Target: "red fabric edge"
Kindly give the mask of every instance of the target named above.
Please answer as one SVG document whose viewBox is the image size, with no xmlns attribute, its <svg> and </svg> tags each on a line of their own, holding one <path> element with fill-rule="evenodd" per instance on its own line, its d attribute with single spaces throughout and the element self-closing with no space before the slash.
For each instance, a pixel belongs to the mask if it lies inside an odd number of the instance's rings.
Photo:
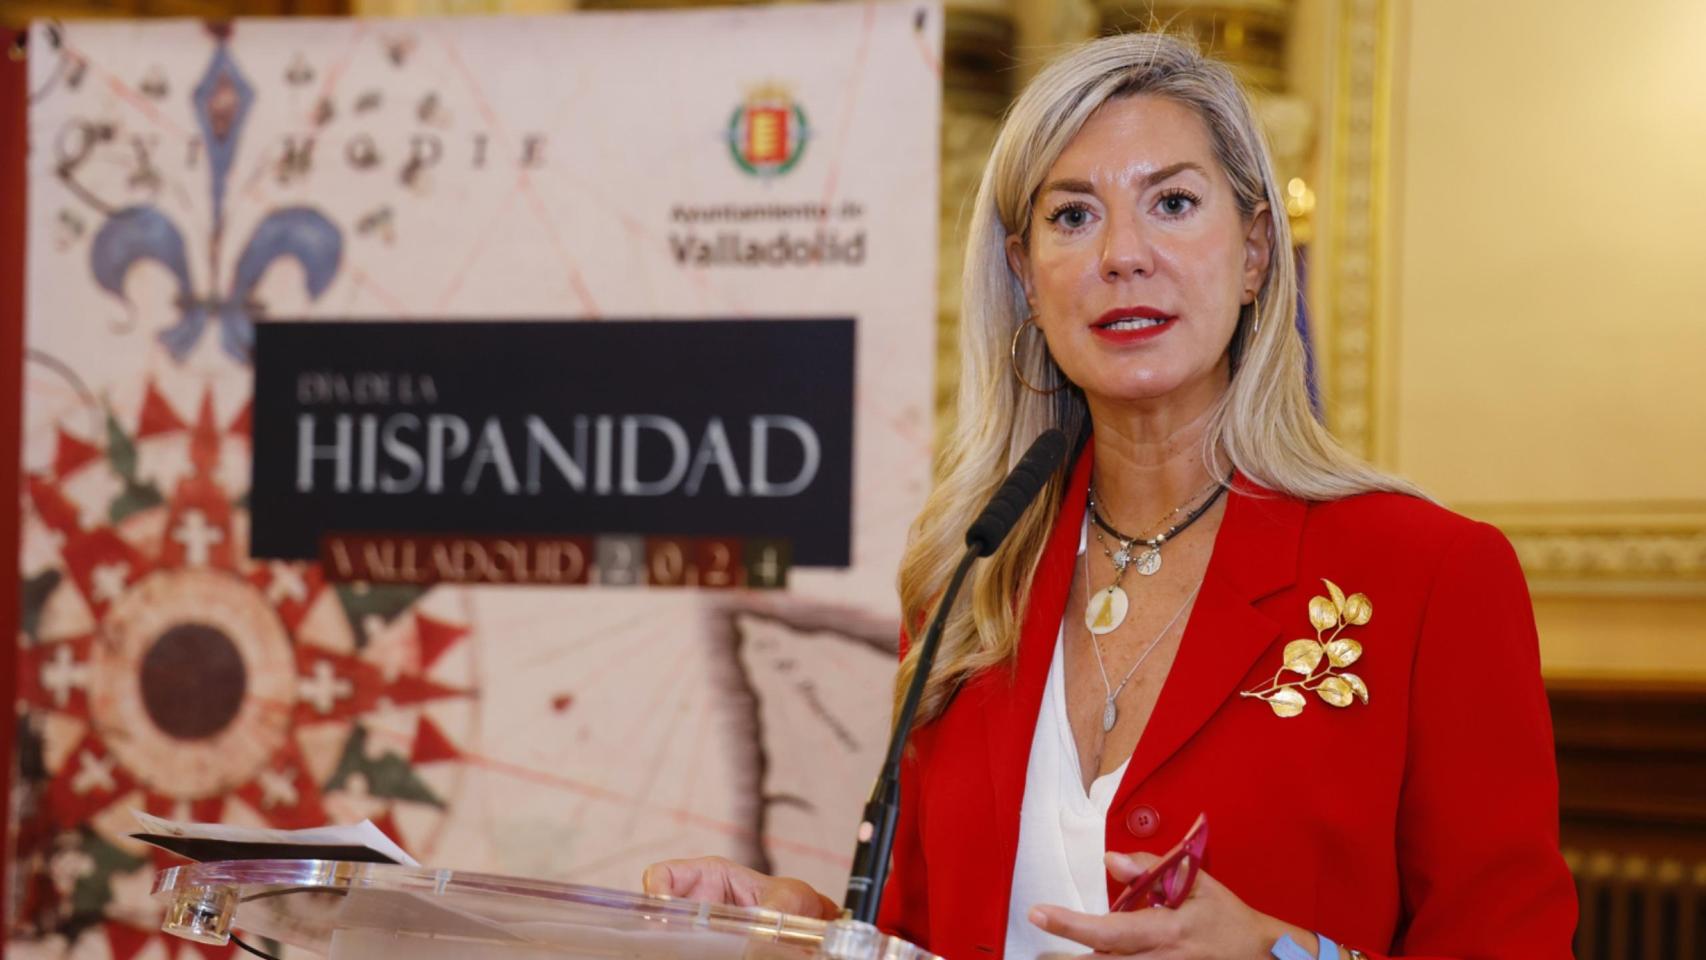
<svg viewBox="0 0 1706 960">
<path fill-rule="evenodd" d="M 20 502 L 21 412 L 24 312 L 27 77 L 27 61 L 0 53 L 0 448 L 5 459 L 0 462 L 0 502 Z M 5 705 L 0 711 L 0 797 L 9 797 L 13 764 L 15 679 L 19 613 L 19 512 L 0 509 L 0 622 L 11 626 L 12 641 L 0 655 L 0 693 Z M 11 892 L 4 887 L 13 857 L 12 824 L 7 822 L 4 849 L 7 870 L 0 870 L 0 904 L 5 904 Z M 9 52 L 19 40 L 21 30 L 3 29 L 0 38 Z M 0 958 L 4 955 L 9 929 L 0 938 Z"/>
</svg>

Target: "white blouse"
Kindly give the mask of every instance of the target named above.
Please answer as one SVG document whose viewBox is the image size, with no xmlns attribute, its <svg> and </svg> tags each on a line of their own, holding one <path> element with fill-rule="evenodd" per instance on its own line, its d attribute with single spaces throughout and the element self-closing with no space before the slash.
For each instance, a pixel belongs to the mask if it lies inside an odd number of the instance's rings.
<svg viewBox="0 0 1706 960">
<path fill-rule="evenodd" d="M 1057 638 L 1028 762 L 1006 935 L 1005 956 L 1011 960 L 1082 955 L 1090 951 L 1081 944 L 1043 932 L 1027 919 L 1031 907 L 1049 903 L 1087 913 L 1106 913 L 1108 905 L 1104 862 L 1106 821 L 1110 806 L 1130 758 L 1117 769 L 1094 780 L 1087 796 L 1084 790 L 1079 757 L 1066 710 L 1063 655 L 1064 621 Z M 1079 556 L 1086 550 L 1086 531 L 1081 529 Z"/>
</svg>

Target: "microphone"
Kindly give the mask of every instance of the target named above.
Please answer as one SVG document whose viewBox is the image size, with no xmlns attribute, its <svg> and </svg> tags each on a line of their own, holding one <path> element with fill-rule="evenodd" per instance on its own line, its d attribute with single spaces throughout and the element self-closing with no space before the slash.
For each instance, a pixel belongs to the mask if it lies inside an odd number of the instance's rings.
<svg viewBox="0 0 1706 960">
<path fill-rule="evenodd" d="M 987 557 L 994 552 L 1064 458 L 1067 444 L 1064 433 L 1058 429 L 1049 429 L 1036 439 L 969 529 L 966 538 L 967 547 L 977 549 L 979 556 Z"/>
<path fill-rule="evenodd" d="M 1066 456 L 1068 442 L 1060 429 L 1051 429 L 1038 436 L 967 531 L 967 549 L 942 596 L 921 647 L 918 663 L 894 725 L 887 755 L 864 812 L 844 904 L 844 918 L 874 925 L 887 875 L 898 808 L 900 763 L 926 680 L 930 675 L 948 614 L 974 560 L 993 554 Z"/>
</svg>

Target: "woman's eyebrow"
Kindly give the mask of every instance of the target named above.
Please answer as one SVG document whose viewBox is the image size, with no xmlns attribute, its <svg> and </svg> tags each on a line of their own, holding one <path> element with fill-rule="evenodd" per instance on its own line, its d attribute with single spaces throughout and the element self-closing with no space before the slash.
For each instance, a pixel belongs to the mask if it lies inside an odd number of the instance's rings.
<svg viewBox="0 0 1706 960">
<path fill-rule="evenodd" d="M 1196 162 L 1187 160 L 1178 162 L 1159 169 L 1149 174 L 1143 178 L 1143 186 L 1146 188 L 1162 182 L 1184 172 L 1191 171 L 1206 175 L 1204 168 Z"/>
<path fill-rule="evenodd" d="M 1089 194 L 1095 194 L 1095 188 L 1087 179 L 1057 179 L 1046 183 L 1038 192 L 1039 196 L 1052 192 L 1059 192 Z"/>
<path fill-rule="evenodd" d="M 1203 167 L 1194 161 L 1187 160 L 1177 162 L 1153 171 L 1142 178 L 1140 186 L 1145 189 L 1187 171 L 1192 171 L 1207 175 Z M 1092 194 L 1096 193 L 1094 185 L 1088 180 L 1073 178 L 1065 178 L 1046 182 L 1038 192 L 1038 196 L 1053 192 Z"/>
</svg>

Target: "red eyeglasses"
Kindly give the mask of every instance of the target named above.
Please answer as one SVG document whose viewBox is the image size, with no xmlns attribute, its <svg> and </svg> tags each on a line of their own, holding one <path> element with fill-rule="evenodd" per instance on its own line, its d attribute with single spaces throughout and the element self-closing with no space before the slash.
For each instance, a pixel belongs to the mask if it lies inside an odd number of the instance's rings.
<svg viewBox="0 0 1706 960">
<path fill-rule="evenodd" d="M 1206 854 L 1208 831 L 1206 814 L 1200 814 L 1182 840 L 1153 866 L 1131 882 L 1111 905 L 1110 912 L 1130 911 L 1142 908 L 1162 906 L 1173 909 L 1181 905 L 1189 895 Z"/>
</svg>

